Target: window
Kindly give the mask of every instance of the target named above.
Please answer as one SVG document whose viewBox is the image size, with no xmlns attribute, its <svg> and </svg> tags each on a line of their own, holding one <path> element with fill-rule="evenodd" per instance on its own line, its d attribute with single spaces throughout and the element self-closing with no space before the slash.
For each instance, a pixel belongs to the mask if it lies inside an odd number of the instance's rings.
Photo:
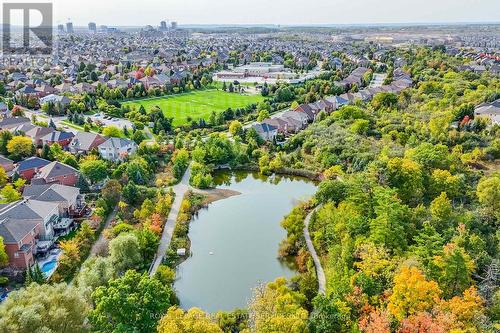
<svg viewBox="0 0 500 333">
<path fill-rule="evenodd" d="M 14 255 L 15 258 L 19 258 L 19 253 L 17 252 L 15 252 Z"/>
</svg>

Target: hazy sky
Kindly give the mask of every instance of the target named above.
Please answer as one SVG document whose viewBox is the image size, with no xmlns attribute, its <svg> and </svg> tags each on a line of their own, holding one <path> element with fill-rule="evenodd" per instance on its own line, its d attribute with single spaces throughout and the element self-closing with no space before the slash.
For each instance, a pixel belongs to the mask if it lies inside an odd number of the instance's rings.
<svg viewBox="0 0 500 333">
<path fill-rule="evenodd" d="M 346 24 L 391 23 L 464 22 L 500 22 L 500 0 L 125 0 L 54 0 L 56 23 L 65 23 L 69 18 L 77 25 L 82 26 L 91 21 L 101 24 L 127 26 L 158 25 L 161 20 L 174 20 L 182 24 Z M 27 2 L 37 2 L 32 0 Z"/>
</svg>

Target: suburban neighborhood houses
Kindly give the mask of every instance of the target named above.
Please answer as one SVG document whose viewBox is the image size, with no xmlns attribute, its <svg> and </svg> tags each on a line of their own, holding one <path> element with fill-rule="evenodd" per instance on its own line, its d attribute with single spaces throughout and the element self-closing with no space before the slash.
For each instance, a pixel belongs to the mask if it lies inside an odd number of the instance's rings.
<svg viewBox="0 0 500 333">
<path fill-rule="evenodd" d="M 56 26 L 45 30 L 53 36 L 52 42 L 5 22 L 0 66 L 0 333 L 416 333 L 494 333 L 500 330 L 500 162 L 500 23 L 480 23 L 498 6 L 491 0 L 478 0 L 472 5 L 458 0 L 454 11 L 439 2 L 393 3 L 359 0 L 351 4 L 324 0 L 309 3 L 279 0 L 267 3 L 249 2 L 186 3 L 107 1 L 100 4 L 74 0 L 63 3 L 5 4 L 4 9 L 14 6 L 53 7 Z M 218 24 L 181 24 L 158 17 L 177 12 Z M 461 12 L 468 7 L 472 23 L 453 23 L 453 12 Z M 359 24 L 341 24 L 351 16 L 361 20 Z M 409 17 L 424 23 L 401 23 Z M 318 24 L 320 17 L 336 22 Z M 303 25 L 287 24 L 293 17 Z M 96 21 L 82 22 L 81 17 L 91 17 Z M 246 20 L 265 23 L 247 25 Z"/>
</svg>

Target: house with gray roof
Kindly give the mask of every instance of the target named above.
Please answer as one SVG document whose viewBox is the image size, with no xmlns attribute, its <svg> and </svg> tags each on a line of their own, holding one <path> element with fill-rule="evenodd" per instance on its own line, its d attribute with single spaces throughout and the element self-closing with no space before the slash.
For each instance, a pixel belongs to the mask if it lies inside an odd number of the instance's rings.
<svg viewBox="0 0 500 333">
<path fill-rule="evenodd" d="M 57 161 L 53 161 L 45 166 L 41 167 L 36 174 L 32 180 L 32 184 L 50 184 L 55 183 L 70 186 L 75 186 L 80 176 L 79 171 L 74 168 L 70 166 Z"/>
<path fill-rule="evenodd" d="M 252 125 L 252 127 L 263 140 L 268 141 L 273 141 L 276 137 L 278 133 L 278 128 L 274 126 L 270 125 L 266 123 L 259 123 Z"/>
<path fill-rule="evenodd" d="M 105 159 L 115 162 L 122 161 L 134 153 L 137 149 L 137 144 L 132 140 L 125 138 L 117 138 L 113 137 L 106 140 L 106 141 L 98 146 L 99 154 Z"/>
<path fill-rule="evenodd" d="M 72 140 L 68 147 L 69 151 L 74 154 L 85 154 L 92 150 L 92 149 L 96 148 L 107 140 L 107 138 L 99 134 L 95 133 L 86 132 L 78 131 Z"/>
<path fill-rule="evenodd" d="M 22 194 L 24 198 L 38 201 L 55 203 L 58 205 L 59 217 L 80 217 L 86 207 L 85 201 L 83 197 L 80 193 L 80 189 L 76 187 L 62 185 L 60 184 L 41 184 L 39 185 L 33 184 L 25 187 Z"/>
<path fill-rule="evenodd" d="M 500 99 L 498 99 L 493 102 L 489 103 L 483 103 L 477 106 L 476 107 L 474 111 L 474 116 L 476 117 L 489 119 L 490 120 L 492 125 L 496 125 L 494 124 L 500 125 Z"/>
</svg>

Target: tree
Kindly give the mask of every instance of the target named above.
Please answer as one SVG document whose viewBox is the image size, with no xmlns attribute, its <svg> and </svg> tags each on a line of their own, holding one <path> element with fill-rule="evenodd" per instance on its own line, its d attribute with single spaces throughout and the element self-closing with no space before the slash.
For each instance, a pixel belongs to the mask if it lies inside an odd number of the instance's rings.
<svg viewBox="0 0 500 333">
<path fill-rule="evenodd" d="M 106 183 L 101 192 L 102 198 L 105 200 L 109 207 L 114 207 L 120 200 L 120 199 L 122 188 L 121 184 L 117 180 L 111 179 Z"/>
<path fill-rule="evenodd" d="M 107 178 L 108 174 L 108 167 L 106 162 L 101 160 L 96 159 L 94 160 L 87 160 L 80 164 L 80 170 L 83 175 L 92 183 L 96 183 L 101 181 Z"/>
<path fill-rule="evenodd" d="M 336 180 L 328 180 L 321 182 L 315 196 L 317 200 L 321 203 L 325 203 L 329 201 L 334 201 L 332 202 L 338 203 L 344 199 L 347 187 L 342 181 Z"/>
<path fill-rule="evenodd" d="M 110 252 L 110 257 L 115 268 L 117 272 L 124 272 L 129 269 L 134 269 L 139 268 L 142 263 L 142 258 L 141 251 L 138 239 L 135 235 L 130 233 L 121 234 L 110 242 L 109 246 Z"/>
<path fill-rule="evenodd" d="M 453 210 L 451 202 L 448 198 L 445 192 L 443 192 L 431 202 L 430 208 L 431 216 L 432 216 L 431 223 L 438 232 L 443 233 L 448 230 L 452 228 L 454 219 L 453 218 Z"/>
<path fill-rule="evenodd" d="M 346 303 L 338 299 L 334 299 L 321 295 L 313 300 L 314 307 L 314 311 L 311 316 L 310 323 L 311 333 L 334 332 L 343 332 L 348 331 L 350 321 L 348 308 Z"/>
<path fill-rule="evenodd" d="M 12 184 L 7 184 L 7 185 L 3 187 L 0 191 L 0 195 L 2 199 L 2 202 L 6 203 L 10 203 L 21 199 L 21 194 L 15 189 L 14 188 Z"/>
<path fill-rule="evenodd" d="M 99 286 L 92 294 L 92 298 L 95 305 L 94 309 L 89 312 L 89 320 L 94 330 L 101 332 L 154 332 L 159 318 L 167 310 L 170 305 L 170 299 L 172 292 L 171 288 L 162 284 L 159 280 L 149 277 L 146 273 L 142 274 L 132 270 L 128 270 L 123 277 L 109 281 L 109 286 Z"/>
<path fill-rule="evenodd" d="M 404 202 L 413 203 L 417 203 L 421 199 L 423 192 L 423 177 L 421 168 L 419 164 L 407 158 L 400 158 L 396 157 L 388 161 L 387 166 L 388 179 L 391 186 L 398 189 L 398 195 Z"/>
<path fill-rule="evenodd" d="M 258 287 L 254 290 L 254 294 L 249 306 L 249 314 L 252 331 L 263 333 L 279 332 L 300 333 L 307 332 L 307 323 L 308 313 L 306 309 L 302 307 L 306 297 L 298 292 L 292 290 L 286 286 L 286 280 L 283 278 L 279 278 L 263 287 Z"/>
<path fill-rule="evenodd" d="M 394 281 L 394 286 L 392 290 L 392 294 L 389 298 L 389 302 L 387 307 L 391 314 L 399 321 L 409 316 L 422 311 L 429 311 L 438 302 L 441 292 L 437 283 L 433 281 L 427 281 L 422 273 L 415 267 L 403 267 L 400 273 L 395 276 Z"/>
<path fill-rule="evenodd" d="M 264 120 L 269 118 L 270 116 L 270 114 L 268 110 L 260 110 L 258 115 L 257 120 L 258 122 L 262 122 Z"/>
<path fill-rule="evenodd" d="M 447 298 L 461 294 L 465 289 L 469 287 L 472 281 L 471 276 L 474 270 L 474 263 L 464 249 L 459 247 L 452 243 L 445 245 L 442 255 L 436 256 L 434 260 L 434 264 L 438 270 L 434 273 L 441 288 Z"/>
<path fill-rule="evenodd" d="M 384 93 L 379 93 L 374 96 L 371 102 L 371 103 L 376 110 L 378 110 L 382 108 L 391 108 L 397 105 L 398 99 L 397 95 L 393 93 L 383 92 Z"/>
<path fill-rule="evenodd" d="M 5 185 L 6 184 L 8 179 L 7 174 L 2 166 L 0 166 L 0 187 Z"/>
<path fill-rule="evenodd" d="M 31 140 L 29 137 L 19 136 L 15 136 L 7 143 L 7 151 L 16 159 L 20 159 L 25 157 L 32 156 L 34 148 Z"/>
<path fill-rule="evenodd" d="M 235 120 L 236 121 L 232 121 L 229 127 L 229 132 L 230 132 L 232 136 L 240 136 L 240 138 L 243 134 L 243 127 L 241 123 L 239 121 Z"/>
<path fill-rule="evenodd" d="M 500 174 L 497 173 L 490 177 L 485 177 L 480 180 L 478 184 L 476 193 L 479 200 L 480 204 L 484 207 L 490 212 L 495 215 L 497 219 L 500 219 Z"/>
<path fill-rule="evenodd" d="M 0 236 L 0 267 L 2 267 L 8 264 L 9 260 L 8 256 L 6 252 L 4 241 L 2 236 Z"/>
<path fill-rule="evenodd" d="M 176 307 L 170 307 L 166 315 L 163 316 L 160 321 L 157 329 L 158 333 L 220 333 L 224 332 L 219 327 L 219 326 L 211 321 L 209 316 L 201 310 L 197 308 L 192 308 L 186 312 L 183 310 Z"/>
<path fill-rule="evenodd" d="M 101 257 L 93 256 L 84 262 L 76 279 L 76 284 L 85 296 L 89 301 L 91 295 L 94 290 L 101 286 L 105 286 L 115 275 L 115 270 L 111 261 L 109 257 Z"/>
<path fill-rule="evenodd" d="M 79 333 L 85 331 L 85 322 L 89 307 L 82 295 L 75 287 L 68 286 L 66 283 L 52 285 L 46 284 L 40 285 L 33 283 L 27 287 L 13 291 L 0 307 L 0 332 L 43 332 L 66 333 Z"/>
<path fill-rule="evenodd" d="M 112 125 L 105 127 L 102 132 L 103 135 L 111 137 L 122 137 L 123 135 L 122 131 L 117 127 Z"/>
</svg>

